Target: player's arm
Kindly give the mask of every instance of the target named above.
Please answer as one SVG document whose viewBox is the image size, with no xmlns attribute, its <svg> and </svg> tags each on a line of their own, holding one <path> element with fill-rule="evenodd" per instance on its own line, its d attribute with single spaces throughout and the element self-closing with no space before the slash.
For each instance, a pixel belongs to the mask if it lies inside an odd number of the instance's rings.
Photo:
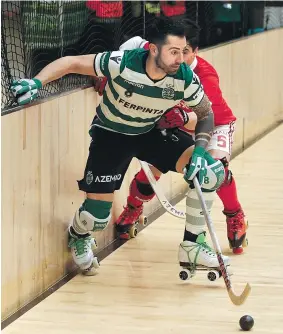
<svg viewBox="0 0 283 334">
<path fill-rule="evenodd" d="M 195 146 L 197 147 L 201 147 L 206 148 L 211 138 L 212 132 L 214 128 L 214 115 L 211 106 L 210 100 L 209 100 L 207 95 L 203 93 L 203 97 L 199 103 L 195 106 L 191 107 L 192 111 L 196 114 L 197 118 L 197 120 L 195 130 Z M 188 123 L 184 126 L 186 127 Z"/>
<path fill-rule="evenodd" d="M 211 107 L 211 103 L 208 97 L 204 92 L 203 87 L 197 75 L 193 72 L 186 73 L 191 76 L 190 83 L 187 84 L 184 95 L 184 101 L 189 108 L 196 114 L 197 120 L 195 131 L 195 146 L 200 147 L 204 149 L 206 148 L 211 138 L 212 132 L 214 128 L 214 117 L 213 112 Z"/>
<path fill-rule="evenodd" d="M 193 112 L 191 108 L 189 108 L 185 105 L 183 101 L 175 107 L 166 112 L 160 120 L 158 126 L 161 129 L 167 128 L 184 127 L 191 131 L 194 131 L 197 123 L 198 119 L 197 115 Z M 210 75 L 203 78 L 202 79 L 201 83 L 203 87 L 204 91 L 210 102 L 212 109 L 216 105 L 220 103 L 222 99 L 222 94 L 217 76 L 213 75 Z M 185 112 L 188 113 L 188 118 L 185 113 Z M 201 125 L 200 121 L 198 125 Z"/>
<path fill-rule="evenodd" d="M 184 101 L 189 108 L 197 115 L 197 122 L 195 130 L 195 146 L 190 161 L 185 168 L 184 179 L 189 183 L 197 176 L 201 185 L 206 174 L 206 170 L 207 162 L 205 156 L 206 152 L 206 148 L 210 140 L 214 126 L 214 117 L 210 102 L 207 96 L 203 91 L 203 87 L 198 77 L 195 73 L 188 71 L 187 73 L 188 81 L 186 84 L 184 95 Z"/>
<path fill-rule="evenodd" d="M 30 79 L 26 79 L 14 80 L 11 86 L 11 90 L 13 94 L 17 99 L 18 105 L 24 105 L 30 103 L 38 97 L 38 93 L 40 88 L 48 83 L 58 79 L 68 74 L 72 73 L 95 76 L 96 74 L 94 68 L 94 60 L 97 55 L 93 55 L 75 56 L 69 56 L 58 59 L 49 64 L 40 71 L 34 78 Z"/>
<path fill-rule="evenodd" d="M 33 79 L 23 79 L 14 81 L 11 87 L 12 92 L 17 99 L 18 105 L 23 105 L 31 102 L 38 97 L 38 91 L 42 86 L 67 74 L 73 73 L 94 76 L 104 76 L 110 79 L 117 76 L 120 71 L 120 62 L 123 57 L 123 51 L 117 51 L 115 52 L 107 52 L 90 55 L 69 57 L 64 57 L 57 60 L 48 65 Z M 114 58 L 110 58 L 112 54 Z"/>
<path fill-rule="evenodd" d="M 74 56 L 69 56 L 58 59 L 44 67 L 41 71 L 35 78 L 41 81 L 42 85 L 44 85 L 48 83 L 58 79 L 68 74 L 74 73 L 83 75 L 96 76 L 94 69 L 94 65 L 95 53 L 90 55 Z"/>
</svg>

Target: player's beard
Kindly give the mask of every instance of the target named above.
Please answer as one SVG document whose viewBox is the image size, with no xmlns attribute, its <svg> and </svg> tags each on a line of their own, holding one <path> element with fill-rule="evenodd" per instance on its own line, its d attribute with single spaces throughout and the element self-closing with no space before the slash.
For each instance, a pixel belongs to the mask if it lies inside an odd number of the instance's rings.
<svg viewBox="0 0 283 334">
<path fill-rule="evenodd" d="M 164 63 L 161 59 L 160 54 L 160 52 L 155 58 L 155 63 L 158 68 L 162 70 L 167 74 L 171 74 L 171 75 L 175 74 L 178 70 L 179 68 L 178 66 L 178 69 L 173 69 L 172 67 L 165 64 Z"/>
</svg>

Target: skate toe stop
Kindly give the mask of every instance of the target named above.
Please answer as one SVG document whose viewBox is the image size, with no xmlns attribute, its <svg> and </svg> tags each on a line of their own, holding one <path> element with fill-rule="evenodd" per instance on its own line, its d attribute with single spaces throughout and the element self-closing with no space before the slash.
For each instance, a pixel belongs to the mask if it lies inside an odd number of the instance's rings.
<svg viewBox="0 0 283 334">
<path fill-rule="evenodd" d="M 243 248 L 241 247 L 237 247 L 239 248 L 233 248 L 233 253 L 238 255 L 243 253 Z"/>
</svg>

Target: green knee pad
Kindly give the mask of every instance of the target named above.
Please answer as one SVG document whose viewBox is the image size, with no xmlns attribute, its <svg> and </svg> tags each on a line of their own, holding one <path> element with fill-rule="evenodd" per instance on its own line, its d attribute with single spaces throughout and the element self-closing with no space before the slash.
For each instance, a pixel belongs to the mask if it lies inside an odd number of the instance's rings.
<svg viewBox="0 0 283 334">
<path fill-rule="evenodd" d="M 99 231 L 104 230 L 107 226 L 111 218 L 111 213 L 110 213 L 112 205 L 112 202 L 110 202 L 99 200 L 95 200 L 87 198 L 82 205 L 81 209 L 80 207 L 80 212 L 82 211 L 86 211 L 90 213 L 94 218 L 94 222 L 92 231 Z"/>
</svg>

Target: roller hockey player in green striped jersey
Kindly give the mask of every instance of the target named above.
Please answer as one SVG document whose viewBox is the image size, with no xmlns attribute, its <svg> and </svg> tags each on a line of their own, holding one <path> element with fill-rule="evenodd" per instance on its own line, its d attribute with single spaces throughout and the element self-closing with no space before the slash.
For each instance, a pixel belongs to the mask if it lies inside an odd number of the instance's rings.
<svg viewBox="0 0 283 334">
<path fill-rule="evenodd" d="M 74 261 L 86 275 L 93 275 L 98 265 L 97 259 L 93 254 L 93 247 L 97 245 L 90 233 L 104 230 L 109 224 L 114 191 L 120 189 L 124 176 L 133 157 L 150 163 L 163 173 L 170 171 L 184 173 L 184 179 L 190 183 L 196 175 L 202 185 L 210 165 L 218 165 L 216 176 L 220 184 L 224 178 L 224 168 L 221 162 L 213 160 L 206 150 L 214 125 L 214 119 L 209 100 L 205 94 L 199 79 L 183 61 L 183 53 L 186 47 L 185 27 L 179 22 L 174 22 L 166 18 L 156 20 L 149 33 L 149 50 L 140 49 L 125 51 L 104 52 L 97 54 L 60 58 L 48 65 L 33 79 L 23 79 L 14 81 L 11 89 L 20 105 L 33 101 L 38 96 L 38 91 L 42 86 L 67 74 L 74 73 L 93 76 L 107 76 L 107 84 L 90 129 L 91 141 L 84 176 L 78 183 L 79 189 L 87 194 L 85 200 L 75 213 L 74 218 L 69 227 L 69 244 Z M 172 141 L 162 135 L 158 125 L 164 114 L 182 100 L 194 111 L 198 119 L 195 131 L 195 141 L 186 132 L 179 132 L 177 141 Z M 182 262 L 189 262 L 206 267 L 217 267 L 218 263 L 215 253 L 206 243 L 204 233 L 188 235 L 187 245 L 183 249 Z M 183 120 L 185 127 L 189 119 L 184 112 Z"/>
</svg>

